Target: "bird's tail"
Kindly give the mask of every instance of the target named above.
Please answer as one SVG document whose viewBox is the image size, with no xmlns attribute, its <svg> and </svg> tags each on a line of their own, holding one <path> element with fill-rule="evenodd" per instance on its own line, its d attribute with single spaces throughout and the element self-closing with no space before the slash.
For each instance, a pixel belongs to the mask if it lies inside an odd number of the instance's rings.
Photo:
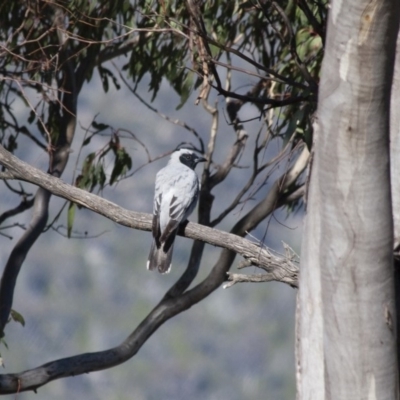
<svg viewBox="0 0 400 400">
<path fill-rule="evenodd" d="M 171 268 L 171 263 L 173 251 L 174 244 L 173 240 L 171 243 L 162 243 L 159 249 L 156 244 L 155 240 L 153 240 L 150 251 L 149 257 L 147 263 L 147 270 L 154 270 L 158 269 L 159 273 L 169 273 Z"/>
</svg>

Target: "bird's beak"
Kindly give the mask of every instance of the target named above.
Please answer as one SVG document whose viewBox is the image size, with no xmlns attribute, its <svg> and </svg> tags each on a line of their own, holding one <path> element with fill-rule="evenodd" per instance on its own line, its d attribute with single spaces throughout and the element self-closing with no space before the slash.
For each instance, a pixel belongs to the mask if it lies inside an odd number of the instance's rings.
<svg viewBox="0 0 400 400">
<path fill-rule="evenodd" d="M 206 158 L 197 156 L 197 158 L 196 162 L 198 163 L 207 161 L 207 159 Z"/>
</svg>

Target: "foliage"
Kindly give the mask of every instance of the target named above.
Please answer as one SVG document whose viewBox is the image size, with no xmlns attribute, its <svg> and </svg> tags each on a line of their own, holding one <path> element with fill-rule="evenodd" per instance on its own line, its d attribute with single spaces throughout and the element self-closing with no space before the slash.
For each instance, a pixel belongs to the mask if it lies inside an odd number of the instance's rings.
<svg viewBox="0 0 400 400">
<path fill-rule="evenodd" d="M 52 158 L 66 113 L 75 113 L 65 97 L 72 90 L 75 104 L 84 81 L 89 82 L 97 69 L 105 92 L 109 90 L 110 81 L 119 90 L 121 83 L 116 72 L 111 70 L 107 62 L 122 55 L 130 56 L 121 69 L 133 83 L 133 92 L 145 75 L 149 77 L 149 90 L 155 100 L 162 81 L 166 79 L 181 98 L 178 108 L 184 105 L 192 91 L 202 85 L 201 98 L 207 88 L 207 79 L 220 94 L 238 99 L 234 104 L 239 107 L 246 102 L 254 103 L 261 115 L 255 117 L 269 119 L 273 136 L 280 136 L 287 142 L 295 135 L 294 145 L 300 140 L 305 140 L 310 147 L 312 139 L 311 117 L 314 111 L 322 52 L 326 8 L 324 2 L 308 3 L 289 1 L 279 5 L 275 2 L 233 1 L 225 5 L 215 1 L 200 3 L 199 15 L 192 14 L 185 2 L 164 1 L 160 2 L 142 1 L 132 2 L 120 0 L 112 3 L 105 1 L 79 1 L 67 2 L 25 1 L 5 2 L 1 7 L 0 25 L 8 28 L 0 31 L 1 52 L 0 70 L 4 77 L 0 84 L 1 143 L 11 152 L 17 150 L 19 141 L 28 140 L 46 150 Z M 125 175 L 131 166 L 130 156 L 125 153 L 116 136 L 102 149 L 88 155 L 84 160 L 75 184 L 91 191 L 98 185 L 101 190 L 106 183 L 112 185 Z M 25 121 L 17 118 L 12 105 L 19 98 L 31 110 Z M 231 91 L 231 87 L 241 82 L 243 75 L 253 79 L 252 88 L 245 93 Z M 115 155 L 115 164 L 110 177 L 105 177 L 103 158 L 111 150 Z M 204 33 L 197 35 L 197 25 L 199 16 L 204 20 Z M 67 68 L 72 70 L 76 81 L 68 84 Z M 225 89 L 218 76 L 227 73 Z M 277 108 L 273 115 L 266 113 L 272 108 Z M 236 117 L 236 111 L 230 116 L 232 123 Z M 82 143 L 87 146 L 91 136 Z"/>
</svg>

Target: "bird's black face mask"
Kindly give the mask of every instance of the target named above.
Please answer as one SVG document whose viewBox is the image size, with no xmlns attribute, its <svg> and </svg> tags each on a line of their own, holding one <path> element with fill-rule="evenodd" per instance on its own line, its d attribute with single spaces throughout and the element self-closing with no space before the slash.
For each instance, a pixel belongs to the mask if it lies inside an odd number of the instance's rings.
<svg viewBox="0 0 400 400">
<path fill-rule="evenodd" d="M 193 153 L 183 153 L 179 158 L 180 162 L 185 165 L 192 169 L 194 169 L 199 162 L 204 162 L 205 160 L 204 158 L 200 157 Z"/>
</svg>

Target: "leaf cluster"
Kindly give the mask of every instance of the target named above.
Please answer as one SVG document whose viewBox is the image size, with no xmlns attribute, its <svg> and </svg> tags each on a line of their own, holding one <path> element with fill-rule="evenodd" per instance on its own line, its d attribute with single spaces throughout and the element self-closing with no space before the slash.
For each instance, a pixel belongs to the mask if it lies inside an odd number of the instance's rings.
<svg viewBox="0 0 400 400">
<path fill-rule="evenodd" d="M 89 153 L 84 159 L 80 173 L 76 178 L 74 183 L 76 187 L 92 192 L 96 189 L 101 192 L 107 184 L 111 186 L 123 178 L 132 167 L 132 160 L 130 156 L 122 145 L 118 132 L 112 132 L 109 140 L 105 146 L 98 151 Z M 93 121 L 91 126 L 95 129 L 90 134 L 83 142 L 82 147 L 89 145 L 93 137 L 97 136 L 107 130 L 111 130 L 109 125 Z M 81 207 L 70 201 L 67 219 L 67 233 L 69 238 L 71 235 L 76 209 Z M 113 154 L 112 169 L 108 178 L 106 173 L 107 165 L 107 155 Z"/>
</svg>

